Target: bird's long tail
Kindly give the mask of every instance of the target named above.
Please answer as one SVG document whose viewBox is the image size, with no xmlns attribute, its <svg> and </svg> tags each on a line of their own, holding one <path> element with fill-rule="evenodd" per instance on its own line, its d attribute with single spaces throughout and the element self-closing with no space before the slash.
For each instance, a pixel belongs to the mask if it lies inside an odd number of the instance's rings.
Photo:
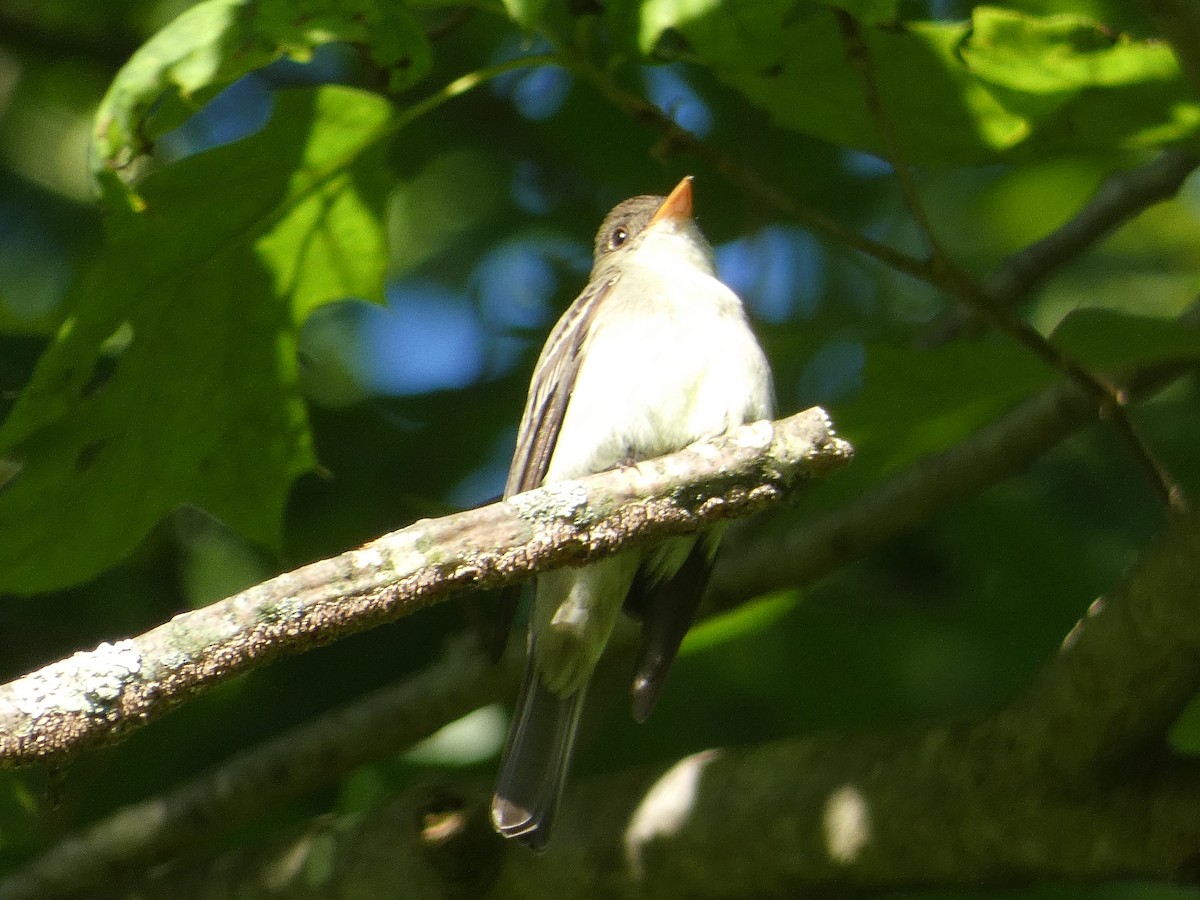
<svg viewBox="0 0 1200 900">
<path fill-rule="evenodd" d="M 496 830 L 506 837 L 516 837 L 532 849 L 541 850 L 546 847 L 567 774 L 586 692 L 586 686 L 564 699 L 544 687 L 536 669 L 536 656 L 531 646 L 523 682 L 502 760 L 492 805 L 492 818 Z"/>
</svg>

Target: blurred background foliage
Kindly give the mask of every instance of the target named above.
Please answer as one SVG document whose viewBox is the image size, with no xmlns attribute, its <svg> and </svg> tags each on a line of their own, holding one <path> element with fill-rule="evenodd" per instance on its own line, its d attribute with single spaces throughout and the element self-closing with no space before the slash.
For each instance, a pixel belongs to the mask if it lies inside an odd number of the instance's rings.
<svg viewBox="0 0 1200 900">
<path fill-rule="evenodd" d="M 0 577 L 0 680 L 75 651 L 135 633 L 300 563 L 340 551 L 419 518 L 482 503 L 500 493 L 532 362 L 550 325 L 586 279 L 593 228 L 616 201 L 697 175 L 698 213 L 724 277 L 745 299 L 774 366 L 781 412 L 823 403 L 860 453 L 851 469 L 755 529 L 785 529 L 864 492 L 922 455 L 945 449 L 1055 377 L 1005 338 L 987 334 L 928 349 L 947 304 L 935 291 L 792 223 L 623 113 L 570 68 L 584 58 L 779 189 L 863 232 L 916 252 L 921 245 L 878 147 L 827 8 L 819 3 L 643 0 L 584 3 L 297 2 L 6 0 L 0 6 Z M 1116 437 L 1099 425 L 1059 445 L 1020 475 L 983 492 L 820 582 L 773 594 L 702 624 L 690 637 L 659 711 L 646 727 L 632 727 L 617 684 L 598 695 L 580 754 L 579 776 L 677 756 L 699 748 L 840 728 L 869 728 L 988 712 L 1018 692 L 1095 596 L 1112 586 L 1163 520 L 1150 490 Z M 915 163 L 930 217 L 956 259 L 979 275 L 1070 217 L 1104 178 L 1196 134 L 1200 112 L 1149 19 L 1118 0 L 1026 0 L 986 8 L 958 0 L 846 0 L 879 60 L 882 91 Z M 115 748 L 86 755 L 64 772 L 0 774 L 0 871 L 118 806 L 156 793 L 269 735 L 424 665 L 464 621 L 452 604 L 275 665 L 203 696 Z M 1020 312 L 1108 371 L 1198 352 L 1195 336 L 1174 321 L 1193 302 L 1200 273 L 1200 183 L 1190 180 L 1176 199 L 1153 208 L 1064 268 Z M 429 766 L 491 773 L 506 718 L 489 709 L 415 752 L 377 765 L 242 830 L 240 840 L 263 840 L 297 817 L 372 806 Z M 1135 408 L 1138 425 L 1184 487 L 1200 493 L 1196 382 L 1189 378 Z M 451 97 L 444 87 L 527 56 L 558 53 L 567 66 L 519 64 Z M 1092 890 L 1102 897 L 1183 895 L 1139 884 Z M 1183 750 L 1200 743 L 1200 717 L 1187 715 L 1172 736 Z M 1047 885 L 1019 896 L 1079 896 L 1082 888 Z"/>
</svg>

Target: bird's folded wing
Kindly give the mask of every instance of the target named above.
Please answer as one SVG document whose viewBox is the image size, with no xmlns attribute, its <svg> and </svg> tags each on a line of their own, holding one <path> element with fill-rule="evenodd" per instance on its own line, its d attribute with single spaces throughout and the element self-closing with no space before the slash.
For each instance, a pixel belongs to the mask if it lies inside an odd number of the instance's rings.
<svg viewBox="0 0 1200 900">
<path fill-rule="evenodd" d="M 560 319 L 548 338 L 535 368 L 504 493 L 504 499 L 541 485 L 550 463 L 582 359 L 582 351 L 599 307 L 618 281 L 619 276 L 615 275 L 604 280 L 588 284 Z M 520 597 L 520 585 L 502 590 L 490 643 L 493 656 L 498 658 L 503 652 Z"/>
</svg>

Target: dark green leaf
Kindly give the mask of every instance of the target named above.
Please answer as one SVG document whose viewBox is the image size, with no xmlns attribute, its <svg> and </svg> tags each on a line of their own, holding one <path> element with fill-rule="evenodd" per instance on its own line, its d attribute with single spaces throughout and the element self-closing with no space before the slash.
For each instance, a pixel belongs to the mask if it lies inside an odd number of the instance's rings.
<svg viewBox="0 0 1200 900">
<path fill-rule="evenodd" d="M 1106 309 L 1082 309 L 1070 313 L 1054 331 L 1052 338 L 1061 348 L 1086 365 L 1102 373 L 1118 374 L 1133 367 L 1194 360 L 1200 357 L 1200 328 L 1175 320 L 1147 317 Z"/>
</svg>

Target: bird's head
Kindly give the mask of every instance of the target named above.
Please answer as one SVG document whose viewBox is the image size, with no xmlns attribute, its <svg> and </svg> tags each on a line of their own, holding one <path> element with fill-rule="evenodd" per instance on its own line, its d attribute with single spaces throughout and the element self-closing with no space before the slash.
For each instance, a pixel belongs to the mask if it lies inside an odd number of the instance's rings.
<svg viewBox="0 0 1200 900">
<path fill-rule="evenodd" d="M 690 254 L 696 253 L 706 260 L 711 260 L 711 248 L 693 220 L 693 176 L 685 176 L 666 198 L 660 195 L 640 195 L 622 202 L 606 216 L 596 236 L 594 253 L 593 276 L 622 260 L 632 257 L 650 239 L 660 237 L 677 237 L 682 239 L 668 244 L 678 244 L 679 253 Z"/>
</svg>

